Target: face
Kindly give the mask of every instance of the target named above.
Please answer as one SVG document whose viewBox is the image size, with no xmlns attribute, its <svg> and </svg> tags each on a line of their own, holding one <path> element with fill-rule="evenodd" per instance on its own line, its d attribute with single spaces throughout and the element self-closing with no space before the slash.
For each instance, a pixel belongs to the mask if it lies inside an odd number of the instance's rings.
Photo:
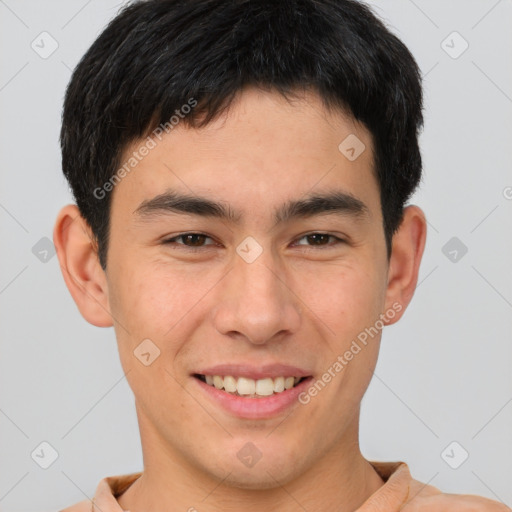
<svg viewBox="0 0 512 512">
<path fill-rule="evenodd" d="M 383 322 L 398 317 L 401 307 L 391 292 L 378 184 L 373 169 L 371 136 L 364 127 L 340 112 L 327 113 L 318 97 L 311 93 L 290 103 L 278 94 L 248 89 L 232 104 L 227 114 L 199 130 L 177 125 L 115 186 L 112 198 L 110 239 L 106 275 L 108 307 L 114 322 L 122 365 L 134 394 L 145 451 L 164 453 L 193 471 L 226 481 L 244 488 L 274 487 L 276 477 L 282 484 L 342 453 L 350 453 L 357 438 L 359 405 L 375 368 Z M 366 149 L 354 160 L 337 148 L 349 136 L 356 136 Z M 124 162 L 142 145 L 141 141 L 126 149 Z"/>
</svg>

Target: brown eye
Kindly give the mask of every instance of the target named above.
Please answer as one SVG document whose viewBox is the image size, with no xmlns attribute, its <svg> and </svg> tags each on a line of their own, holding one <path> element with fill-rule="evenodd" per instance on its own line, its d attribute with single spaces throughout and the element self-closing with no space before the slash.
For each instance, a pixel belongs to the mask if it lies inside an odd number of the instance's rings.
<svg viewBox="0 0 512 512">
<path fill-rule="evenodd" d="M 212 241 L 211 237 L 201 233 L 184 233 L 163 241 L 163 245 L 172 245 L 185 247 L 193 249 L 205 247 L 216 244 L 212 243 L 205 243 L 208 239 Z"/>
<path fill-rule="evenodd" d="M 180 238 L 184 241 L 185 245 L 196 246 L 194 247 L 201 246 L 202 246 L 206 238 L 207 238 L 206 235 L 198 234 L 185 234 L 187 235 L 182 235 L 178 238 Z"/>
<path fill-rule="evenodd" d="M 322 234 L 313 234 L 311 235 L 307 235 L 306 237 L 311 244 L 314 245 L 325 245 L 329 242 L 330 235 Z"/>
<path fill-rule="evenodd" d="M 315 246 L 333 246 L 343 242 L 343 240 L 333 235 L 325 233 L 310 233 L 298 239 L 297 245 Z M 329 243 L 330 238 L 335 241 L 333 243 Z M 306 240 L 306 243 L 301 243 L 302 240 Z"/>
</svg>

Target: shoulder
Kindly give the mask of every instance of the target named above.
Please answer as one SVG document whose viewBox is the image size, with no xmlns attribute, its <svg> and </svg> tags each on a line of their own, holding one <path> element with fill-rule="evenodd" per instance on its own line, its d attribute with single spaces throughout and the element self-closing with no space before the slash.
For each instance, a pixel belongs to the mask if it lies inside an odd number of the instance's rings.
<svg viewBox="0 0 512 512">
<path fill-rule="evenodd" d="M 98 484 L 93 500 L 83 500 L 67 508 L 60 510 L 60 512 L 123 512 L 117 502 L 116 497 L 123 493 L 130 485 L 142 475 L 142 472 L 121 475 L 104 477 Z"/>
<path fill-rule="evenodd" d="M 455 512 L 459 511 L 470 512 L 512 512 L 512 509 L 500 502 L 474 495 L 444 493 L 434 487 L 412 480 L 409 490 L 408 498 L 400 510 L 404 510 L 404 512 Z"/>
<path fill-rule="evenodd" d="M 92 502 L 89 500 L 84 500 L 77 503 L 59 511 L 60 512 L 91 512 L 92 510 Z"/>
<path fill-rule="evenodd" d="M 411 475 L 408 465 L 404 461 L 384 462 L 369 461 L 385 483 L 382 487 L 371 496 L 358 512 L 387 512 L 391 511 L 410 512 L 512 512 L 511 508 L 500 502 L 474 495 L 444 493 L 437 488 L 414 479 Z"/>
</svg>

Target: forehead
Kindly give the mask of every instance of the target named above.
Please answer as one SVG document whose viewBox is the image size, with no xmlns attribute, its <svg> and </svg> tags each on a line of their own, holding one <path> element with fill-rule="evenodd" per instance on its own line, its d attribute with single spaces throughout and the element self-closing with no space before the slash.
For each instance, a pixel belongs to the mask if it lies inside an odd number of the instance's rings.
<svg viewBox="0 0 512 512">
<path fill-rule="evenodd" d="M 169 133 L 164 133 L 158 138 L 153 137 L 154 145 L 140 157 L 141 147 L 148 146 L 146 138 L 135 142 L 126 149 L 121 160 L 121 166 L 137 157 L 137 163 L 113 189 L 112 211 L 121 208 L 132 214 L 140 204 L 171 189 L 190 195 L 197 195 L 227 202 L 237 213 L 250 210 L 252 214 L 262 217 L 275 212 L 274 205 L 319 190 L 340 189 L 366 203 L 379 202 L 378 186 L 374 175 L 371 136 L 363 125 L 339 110 L 327 111 L 317 94 L 306 93 L 301 97 L 289 101 L 277 92 L 266 92 L 251 87 L 240 94 L 224 113 L 202 128 L 192 128 L 184 122 L 176 124 Z"/>
</svg>

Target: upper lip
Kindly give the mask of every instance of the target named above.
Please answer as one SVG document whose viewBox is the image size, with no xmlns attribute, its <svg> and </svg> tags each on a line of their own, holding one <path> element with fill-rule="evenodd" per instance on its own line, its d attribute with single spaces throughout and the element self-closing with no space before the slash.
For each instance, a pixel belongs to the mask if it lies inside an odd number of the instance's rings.
<svg viewBox="0 0 512 512">
<path fill-rule="evenodd" d="M 311 371 L 295 366 L 280 364 L 272 364 L 255 366 L 250 364 L 222 364 L 198 370 L 194 374 L 217 376 L 232 376 L 249 378 L 255 380 L 267 378 L 288 377 L 307 377 L 312 375 Z"/>
</svg>

